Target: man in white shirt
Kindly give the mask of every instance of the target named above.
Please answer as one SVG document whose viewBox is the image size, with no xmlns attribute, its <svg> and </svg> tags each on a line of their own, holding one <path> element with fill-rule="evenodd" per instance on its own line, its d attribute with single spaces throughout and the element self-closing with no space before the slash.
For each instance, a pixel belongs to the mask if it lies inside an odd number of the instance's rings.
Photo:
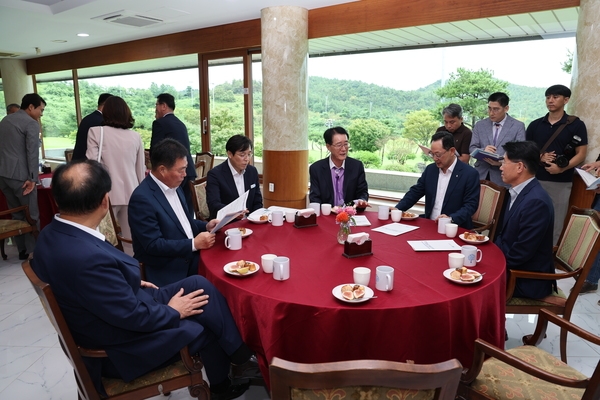
<svg viewBox="0 0 600 400">
<path fill-rule="evenodd" d="M 216 235 L 208 233 L 217 225 L 217 220 L 207 222 L 195 220 L 186 203 L 180 184 L 186 175 L 188 149 L 174 139 L 168 138 L 158 144 L 154 149 L 151 156 L 152 170 L 133 193 L 128 206 L 129 222 L 132 234 L 134 257 L 144 264 L 147 279 L 160 287 L 198 273 L 199 250 L 213 247 Z"/>
<path fill-rule="evenodd" d="M 431 142 L 431 155 L 435 162 L 428 165 L 416 184 L 410 189 L 396 206 L 396 208 L 405 211 L 409 209 L 421 198 L 425 195 L 425 213 L 420 216 L 435 220 L 441 217 L 449 217 L 455 223 L 467 229 L 472 229 L 472 216 L 477 209 L 479 203 L 480 187 L 478 172 L 458 159 L 454 145 L 454 138 L 450 132 L 438 132 L 433 135 Z"/>
</svg>

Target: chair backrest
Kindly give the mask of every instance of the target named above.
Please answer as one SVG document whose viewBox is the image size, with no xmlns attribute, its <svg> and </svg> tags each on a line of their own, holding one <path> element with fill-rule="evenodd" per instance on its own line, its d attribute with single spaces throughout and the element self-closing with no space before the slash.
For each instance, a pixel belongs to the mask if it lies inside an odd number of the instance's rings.
<svg viewBox="0 0 600 400">
<path fill-rule="evenodd" d="M 65 149 L 64 153 L 65 157 L 65 159 L 67 163 L 71 161 L 73 156 L 74 150 L 75 149 Z"/>
<path fill-rule="evenodd" d="M 80 399 L 86 399 L 95 400 L 100 398 L 81 356 L 78 348 L 72 336 L 56 299 L 49 285 L 39 279 L 31 267 L 28 260 L 22 263 L 23 270 L 34 288 L 51 323 L 54 327 L 58 336 L 59 341 L 63 350 L 74 370 L 78 388 Z"/>
<path fill-rule="evenodd" d="M 202 177 L 204 178 L 197 179 L 193 181 L 189 181 L 190 189 L 192 195 L 193 203 L 195 214 L 197 219 L 205 221 L 209 219 L 210 214 L 206 198 L 206 185 L 207 177 Z"/>
<path fill-rule="evenodd" d="M 288 399 L 318 399 L 317 394 L 326 391 L 340 393 L 339 398 L 354 398 L 353 394 L 362 391 L 370 391 L 369 395 L 360 398 L 397 398 L 450 400 L 455 398 L 462 369 L 460 362 L 455 359 L 436 364 L 422 365 L 376 360 L 361 360 L 314 364 L 305 364 L 286 361 L 275 357 L 270 366 L 271 398 L 279 400 Z M 347 396 L 341 395 L 342 390 Z"/>
<path fill-rule="evenodd" d="M 196 166 L 200 161 L 204 161 L 204 167 L 202 173 L 202 175 L 198 174 L 196 179 L 205 177 L 209 170 L 213 168 L 214 162 L 214 155 L 210 152 L 202 152 L 196 154 L 196 158 L 195 160 Z"/>
<path fill-rule="evenodd" d="M 478 209 L 472 216 L 472 220 L 480 225 L 488 225 L 490 242 L 494 240 L 495 234 L 497 227 L 500 222 L 500 217 L 507 190 L 506 188 L 487 180 L 480 180 L 480 197 Z"/>
<path fill-rule="evenodd" d="M 123 251 L 123 246 L 120 237 L 121 230 L 117 222 L 109 202 L 109 210 L 99 224 L 98 229 L 106 238 L 106 240 L 118 249 Z"/>
<path fill-rule="evenodd" d="M 152 168 L 150 155 L 150 151 L 149 149 L 145 149 L 144 152 L 146 169 L 149 170 L 153 169 Z"/>
<path fill-rule="evenodd" d="M 206 176 L 207 172 L 206 164 L 205 160 L 200 160 L 196 162 L 195 161 L 195 166 L 196 176 L 201 178 Z"/>
<path fill-rule="evenodd" d="M 586 263 L 591 265 L 598 251 L 600 234 L 600 213 L 591 209 L 581 209 L 572 205 L 571 214 L 568 223 L 564 226 L 560 236 L 555 255 L 555 259 L 560 267 L 566 271 L 569 272 L 585 267 Z"/>
</svg>

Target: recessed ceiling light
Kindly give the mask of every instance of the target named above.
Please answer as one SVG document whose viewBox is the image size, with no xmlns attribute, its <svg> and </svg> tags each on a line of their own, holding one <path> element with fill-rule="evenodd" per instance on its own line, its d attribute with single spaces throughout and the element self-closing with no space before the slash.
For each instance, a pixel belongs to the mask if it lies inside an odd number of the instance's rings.
<svg viewBox="0 0 600 400">
<path fill-rule="evenodd" d="M 67 43 L 67 40 L 52 40 L 52 42 L 57 43 Z"/>
<path fill-rule="evenodd" d="M 77 36 L 80 37 L 87 37 L 90 35 L 86 33 L 78 33 Z"/>
</svg>

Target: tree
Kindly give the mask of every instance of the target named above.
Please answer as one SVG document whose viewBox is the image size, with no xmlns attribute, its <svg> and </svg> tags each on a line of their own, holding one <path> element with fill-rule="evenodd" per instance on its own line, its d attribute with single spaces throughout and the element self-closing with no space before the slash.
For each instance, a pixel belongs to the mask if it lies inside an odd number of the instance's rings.
<svg viewBox="0 0 600 400">
<path fill-rule="evenodd" d="M 402 135 L 405 139 L 409 139 L 413 141 L 417 144 L 423 145 L 429 147 L 432 135 L 434 134 L 439 125 L 439 123 L 432 113 L 427 110 L 422 109 L 408 113 L 404 122 L 404 130 Z"/>
<path fill-rule="evenodd" d="M 478 71 L 473 71 L 462 68 L 458 68 L 456 73 L 450 73 L 450 78 L 443 87 L 436 90 L 436 94 L 445 102 L 454 102 L 460 105 L 463 109 L 463 114 L 471 120 L 472 127 L 478 119 L 482 119 L 487 117 L 487 99 L 489 95 L 495 92 L 507 92 L 508 82 L 497 79 L 493 77 L 493 72 L 488 70 L 482 69 Z"/>
<path fill-rule="evenodd" d="M 373 152 L 378 150 L 377 142 L 384 137 L 391 135 L 391 128 L 385 124 L 374 119 L 354 119 L 348 127 L 352 149 L 356 151 L 364 150 L 365 151 Z"/>
<path fill-rule="evenodd" d="M 561 63 L 562 67 L 561 69 L 565 72 L 569 74 L 571 74 L 572 71 L 573 61 L 574 56 L 572 51 L 571 50 L 567 50 L 567 59 L 565 62 Z"/>
</svg>

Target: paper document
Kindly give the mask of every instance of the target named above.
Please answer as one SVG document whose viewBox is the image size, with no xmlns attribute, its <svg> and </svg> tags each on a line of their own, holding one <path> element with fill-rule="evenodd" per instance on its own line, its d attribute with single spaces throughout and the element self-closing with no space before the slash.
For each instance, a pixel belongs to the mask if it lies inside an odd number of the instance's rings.
<svg viewBox="0 0 600 400">
<path fill-rule="evenodd" d="M 452 240 L 428 240 L 424 241 L 406 241 L 412 247 L 414 251 L 461 251 L 461 247 Z"/>
<path fill-rule="evenodd" d="M 220 219 L 218 224 L 210 231 L 211 234 L 215 233 L 221 228 L 236 218 L 244 210 L 240 210 L 242 211 L 239 211 L 227 214 Z"/>
<path fill-rule="evenodd" d="M 574 168 L 581 177 L 585 184 L 586 184 L 587 188 L 586 190 L 597 190 L 600 185 L 600 178 L 599 178 L 588 172 L 584 170 L 579 168 Z"/>
<path fill-rule="evenodd" d="M 217 219 L 221 220 L 228 214 L 236 212 L 239 214 L 246 209 L 246 203 L 249 192 L 249 190 L 243 194 L 233 201 L 219 210 L 216 217 Z"/>
<path fill-rule="evenodd" d="M 421 145 L 419 145 L 420 149 L 427 155 L 431 156 L 431 149 L 425 146 Z"/>
<path fill-rule="evenodd" d="M 353 217 L 355 222 L 355 226 L 370 226 L 371 224 L 367 217 L 363 215 L 356 215 Z"/>
<path fill-rule="evenodd" d="M 491 153 L 480 149 L 476 149 L 469 155 L 472 157 L 478 160 L 482 161 L 487 158 L 491 159 L 495 161 L 499 161 L 503 159 L 503 156 L 499 156 L 499 155 L 495 153 Z"/>
<path fill-rule="evenodd" d="M 419 227 L 394 222 L 371 230 L 379 232 L 389 235 L 394 236 L 398 236 L 402 234 L 406 233 L 419 228 Z"/>
</svg>

